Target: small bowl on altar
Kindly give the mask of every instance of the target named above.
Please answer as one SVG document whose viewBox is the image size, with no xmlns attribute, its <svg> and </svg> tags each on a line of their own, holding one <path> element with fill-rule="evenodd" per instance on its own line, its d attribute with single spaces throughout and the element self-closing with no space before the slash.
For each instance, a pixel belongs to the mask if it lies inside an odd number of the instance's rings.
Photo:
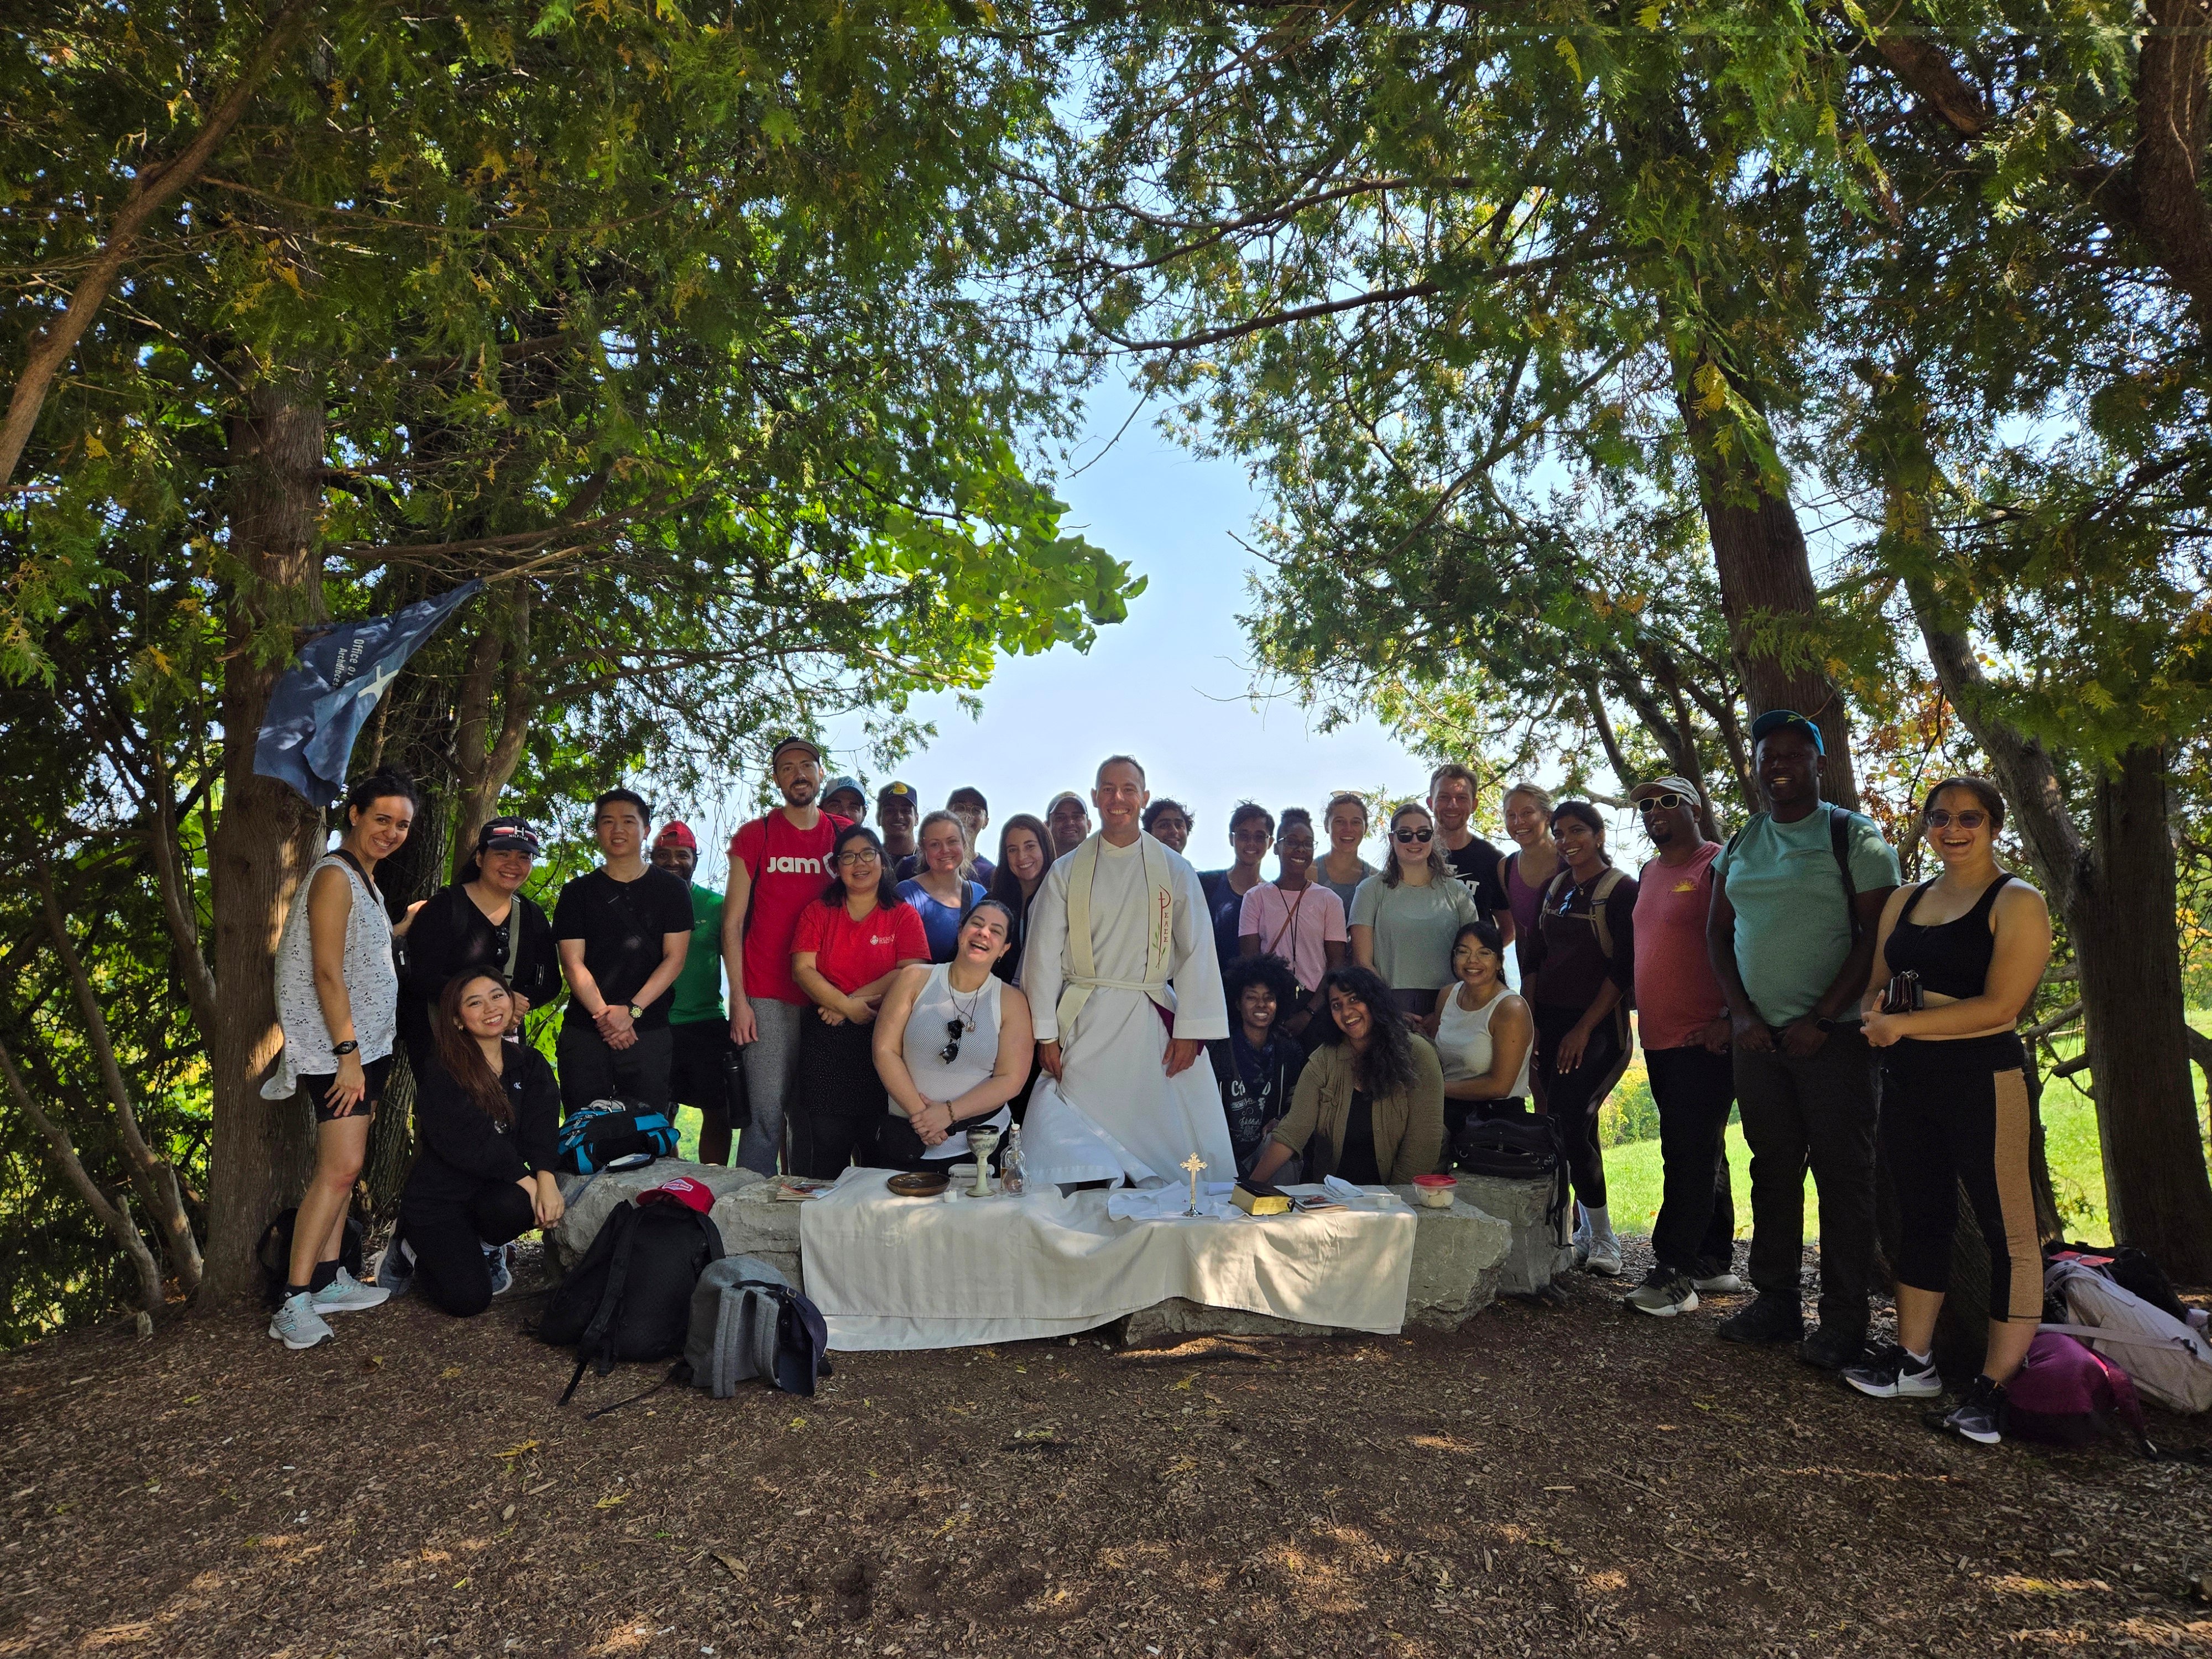
<svg viewBox="0 0 2212 1659">
<path fill-rule="evenodd" d="M 1422 1206 L 1440 1209 L 1449 1209 L 1455 1200 L 1456 1177 L 1442 1174 L 1426 1174 L 1414 1176 L 1413 1182 L 1417 1200 Z"/>
</svg>

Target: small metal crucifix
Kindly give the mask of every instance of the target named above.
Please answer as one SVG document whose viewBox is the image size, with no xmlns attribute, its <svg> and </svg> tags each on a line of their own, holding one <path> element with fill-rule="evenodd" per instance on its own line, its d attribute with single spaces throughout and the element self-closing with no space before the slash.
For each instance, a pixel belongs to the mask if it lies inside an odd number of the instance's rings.
<svg viewBox="0 0 2212 1659">
<path fill-rule="evenodd" d="M 1198 1205 L 1198 1183 L 1200 1174 L 1210 1166 L 1194 1152 L 1179 1166 L 1188 1173 L 1190 1177 L 1190 1203 L 1185 1212 L 1186 1217 L 1198 1217 L 1200 1213 Z"/>
</svg>

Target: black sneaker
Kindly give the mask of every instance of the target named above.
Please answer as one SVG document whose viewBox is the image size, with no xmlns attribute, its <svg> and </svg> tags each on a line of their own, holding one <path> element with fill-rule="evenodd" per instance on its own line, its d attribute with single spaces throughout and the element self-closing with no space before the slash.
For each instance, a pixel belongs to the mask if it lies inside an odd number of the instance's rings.
<svg viewBox="0 0 2212 1659">
<path fill-rule="evenodd" d="M 1983 1374 L 1977 1374 L 1962 1397 L 1948 1413 L 1929 1414 L 1933 1425 L 1981 1444 L 1992 1446 L 2001 1442 L 2007 1401 L 2006 1389 Z"/>
<path fill-rule="evenodd" d="M 1803 1336 L 1803 1322 L 1797 1306 L 1789 1298 L 1762 1291 L 1750 1305 L 1718 1324 L 1716 1334 L 1723 1340 L 1748 1346 L 1765 1346 L 1797 1341 Z"/>
<path fill-rule="evenodd" d="M 1866 1343 L 1864 1329 L 1847 1332 L 1824 1323 L 1798 1346 L 1798 1357 L 1807 1364 L 1826 1370 L 1840 1371 L 1861 1363 L 1866 1357 Z"/>
<path fill-rule="evenodd" d="M 1900 1345 L 1891 1342 L 1865 1363 L 1844 1368 L 1843 1379 L 1860 1393 L 1876 1398 L 1932 1398 L 1941 1394 L 1942 1384 L 1932 1358 L 1925 1362 L 1915 1359 Z"/>
</svg>

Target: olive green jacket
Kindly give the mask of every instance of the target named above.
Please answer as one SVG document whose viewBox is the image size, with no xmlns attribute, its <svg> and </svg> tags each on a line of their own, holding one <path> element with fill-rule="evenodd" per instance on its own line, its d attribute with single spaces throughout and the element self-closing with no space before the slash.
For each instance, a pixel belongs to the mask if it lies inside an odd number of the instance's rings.
<svg viewBox="0 0 2212 1659">
<path fill-rule="evenodd" d="M 1370 1107 L 1376 1163 L 1385 1184 L 1406 1184 L 1417 1176 L 1438 1171 L 1444 1159 L 1443 1080 L 1440 1060 L 1434 1047 L 1419 1034 L 1410 1035 L 1415 1077 L 1411 1088 L 1372 1097 Z M 1319 1047 L 1309 1058 L 1297 1082 L 1289 1113 L 1273 1129 L 1271 1138 L 1305 1158 L 1304 1179 L 1316 1182 L 1334 1171 L 1340 1157 L 1354 1090 L 1352 1049 L 1346 1043 Z"/>
</svg>

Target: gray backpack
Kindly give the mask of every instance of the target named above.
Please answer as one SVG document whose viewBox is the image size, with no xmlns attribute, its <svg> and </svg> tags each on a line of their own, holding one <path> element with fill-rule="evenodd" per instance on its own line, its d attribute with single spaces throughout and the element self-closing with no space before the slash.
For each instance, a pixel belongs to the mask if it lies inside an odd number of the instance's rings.
<svg viewBox="0 0 2212 1659">
<path fill-rule="evenodd" d="M 739 1255 L 713 1262 L 699 1275 L 691 1295 L 689 1333 L 683 1356 L 692 1383 L 718 1399 L 732 1397 L 738 1382 L 756 1380 L 776 1383 L 780 1318 L 786 1301 L 796 1294 L 787 1276 L 759 1258 Z"/>
</svg>

